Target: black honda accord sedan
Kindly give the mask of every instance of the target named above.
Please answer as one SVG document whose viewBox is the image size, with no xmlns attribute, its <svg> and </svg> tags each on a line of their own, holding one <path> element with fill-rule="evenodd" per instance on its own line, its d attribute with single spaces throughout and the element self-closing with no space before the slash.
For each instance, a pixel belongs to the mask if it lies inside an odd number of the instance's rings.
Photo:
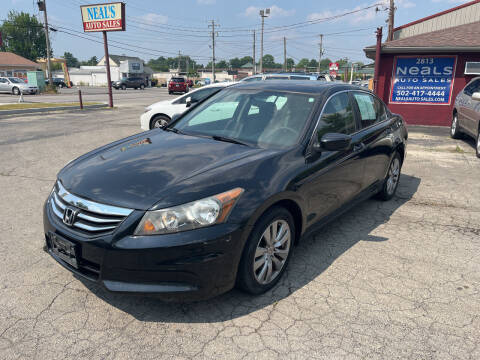
<svg viewBox="0 0 480 360">
<path fill-rule="evenodd" d="M 293 246 L 308 232 L 314 231 L 358 202 L 374 196 L 387 201 L 395 195 L 406 150 L 407 130 L 401 117 L 390 112 L 383 102 L 370 92 L 356 86 L 300 81 L 270 81 L 233 85 L 206 99 L 163 128 L 141 133 L 94 150 L 71 162 L 62 169 L 44 208 L 45 249 L 62 265 L 82 278 L 96 282 L 112 292 L 154 294 L 169 298 L 203 299 L 228 291 L 235 285 L 250 293 L 259 294 L 271 289 L 280 280 L 292 255 Z"/>
</svg>

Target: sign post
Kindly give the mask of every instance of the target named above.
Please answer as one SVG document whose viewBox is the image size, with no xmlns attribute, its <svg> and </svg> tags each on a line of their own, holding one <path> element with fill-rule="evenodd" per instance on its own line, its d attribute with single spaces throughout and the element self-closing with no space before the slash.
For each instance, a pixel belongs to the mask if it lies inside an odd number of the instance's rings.
<svg viewBox="0 0 480 360">
<path fill-rule="evenodd" d="M 105 61 L 107 77 L 107 82 L 109 97 L 109 107 L 113 107 L 113 99 L 111 79 L 109 55 L 108 48 L 107 31 L 125 31 L 125 3 L 118 2 L 116 3 L 111 3 L 87 5 L 80 6 L 81 10 L 84 32 L 102 32 L 104 41 Z"/>
</svg>

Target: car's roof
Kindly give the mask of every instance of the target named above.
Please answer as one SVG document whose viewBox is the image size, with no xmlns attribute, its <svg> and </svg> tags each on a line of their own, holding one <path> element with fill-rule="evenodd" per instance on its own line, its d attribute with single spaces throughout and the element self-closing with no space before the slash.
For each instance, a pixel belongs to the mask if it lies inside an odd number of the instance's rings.
<svg viewBox="0 0 480 360">
<path fill-rule="evenodd" d="M 282 91 L 297 92 L 313 94 L 320 94 L 328 91 L 357 90 L 361 89 L 360 87 L 348 84 L 331 82 L 315 81 L 289 80 L 290 81 L 276 80 L 269 81 L 249 82 L 239 82 L 232 86 L 232 88 L 239 89 L 252 89 L 259 90 Z"/>
</svg>

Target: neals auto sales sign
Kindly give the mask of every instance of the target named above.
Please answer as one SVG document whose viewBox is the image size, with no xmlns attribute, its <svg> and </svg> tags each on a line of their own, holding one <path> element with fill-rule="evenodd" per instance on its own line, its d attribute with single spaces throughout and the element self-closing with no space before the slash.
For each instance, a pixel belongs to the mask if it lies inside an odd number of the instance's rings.
<svg viewBox="0 0 480 360">
<path fill-rule="evenodd" d="M 125 4 L 121 2 L 116 3 L 111 3 L 88 5 L 81 6 L 82 20 L 85 33 L 86 32 L 115 31 L 125 31 Z"/>
</svg>

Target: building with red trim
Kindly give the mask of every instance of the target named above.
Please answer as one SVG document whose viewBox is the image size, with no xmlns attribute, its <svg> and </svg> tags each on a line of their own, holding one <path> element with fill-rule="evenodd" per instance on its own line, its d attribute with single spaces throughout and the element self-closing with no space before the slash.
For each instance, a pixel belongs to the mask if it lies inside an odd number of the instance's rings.
<svg viewBox="0 0 480 360">
<path fill-rule="evenodd" d="M 401 114 L 409 124 L 450 126 L 454 103 L 457 95 L 473 77 L 480 76 L 480 0 L 476 0 L 454 8 L 396 28 L 394 32 L 393 40 L 382 43 L 376 93 L 388 104 L 391 111 Z M 376 46 L 371 46 L 364 49 L 366 56 L 374 60 L 376 55 Z"/>
</svg>

